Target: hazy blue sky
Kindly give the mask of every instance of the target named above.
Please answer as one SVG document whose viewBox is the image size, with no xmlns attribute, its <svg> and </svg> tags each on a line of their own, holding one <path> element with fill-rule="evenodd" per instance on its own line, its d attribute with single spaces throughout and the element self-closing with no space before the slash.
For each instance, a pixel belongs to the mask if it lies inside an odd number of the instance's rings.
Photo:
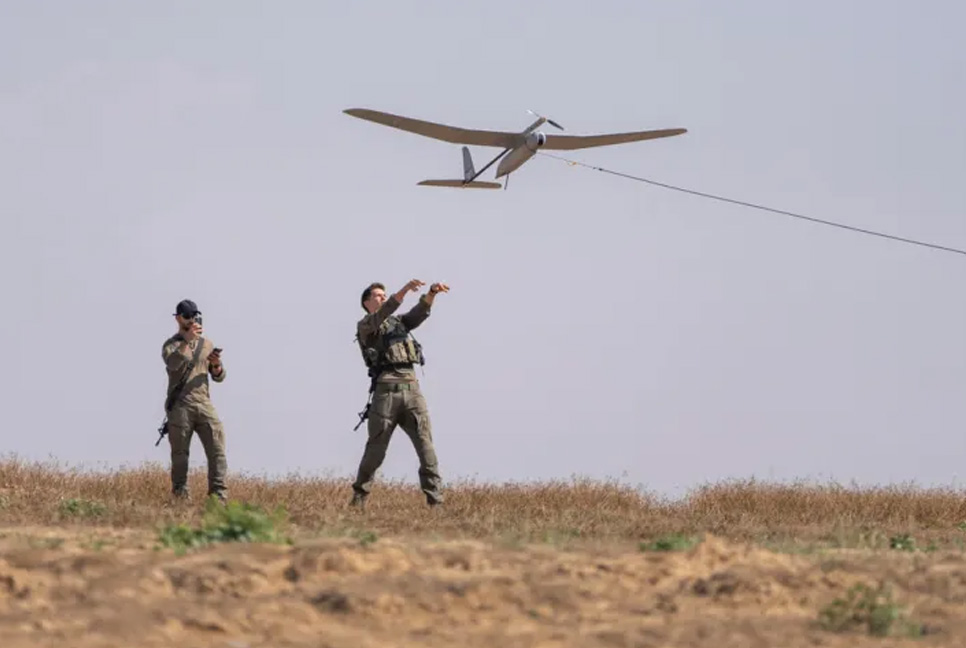
<svg viewBox="0 0 966 648">
<path fill-rule="evenodd" d="M 353 119 L 340 111 L 362 106 L 469 127 L 522 130 L 539 110 L 577 134 L 686 126 L 684 137 L 575 152 L 572 157 L 608 168 L 913 238 L 966 248 L 966 52 L 962 3 L 836 2 L 389 2 L 360 3 L 25 2 L 0 4 L 0 257 L 4 311 L 3 431 L 0 452 L 95 465 L 167 461 L 167 444 L 154 448 L 166 385 L 160 343 L 174 331 L 173 308 L 182 297 L 197 300 L 206 317 L 206 332 L 224 351 L 229 380 L 211 389 L 227 431 L 231 470 L 354 474 L 364 444 L 364 431 L 352 432 L 369 384 L 353 337 L 361 288 L 376 279 L 394 290 L 413 277 L 452 285 L 418 335 L 428 356 L 423 382 L 445 479 L 530 480 L 580 475 L 618 478 L 665 494 L 730 477 L 959 484 L 966 468 L 965 257 L 886 241 L 668 191 L 538 157 L 512 176 L 508 191 L 460 191 L 416 186 L 423 178 L 460 177 L 460 147 Z M 408 439 L 397 430 L 383 473 L 415 482 L 416 459 Z M 200 443 L 194 442 L 191 465 L 205 465 Z M 474 148 L 478 167 L 498 150 Z"/>
</svg>

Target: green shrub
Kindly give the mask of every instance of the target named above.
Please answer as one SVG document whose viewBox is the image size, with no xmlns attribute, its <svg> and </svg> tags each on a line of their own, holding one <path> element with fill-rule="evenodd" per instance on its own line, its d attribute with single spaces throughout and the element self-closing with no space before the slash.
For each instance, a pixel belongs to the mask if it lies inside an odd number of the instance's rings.
<svg viewBox="0 0 966 648">
<path fill-rule="evenodd" d="M 64 517 L 81 517 L 88 518 L 99 517 L 106 513 L 107 507 L 101 502 L 77 498 L 70 498 L 61 501 L 58 508 L 59 513 Z"/>
<path fill-rule="evenodd" d="M 915 539 L 908 534 L 903 534 L 890 537 L 890 548 L 905 551 L 916 551 L 916 544 Z"/>
<path fill-rule="evenodd" d="M 882 637 L 891 635 L 898 631 L 907 636 L 920 636 L 921 626 L 906 619 L 903 611 L 899 605 L 893 601 L 891 589 L 882 582 L 875 588 L 859 583 L 849 589 L 845 598 L 837 598 L 819 612 L 819 622 L 824 629 L 836 632 L 844 632 L 864 627 L 869 635 Z"/>
<path fill-rule="evenodd" d="M 698 543 L 698 539 L 693 537 L 680 534 L 671 534 L 657 538 L 652 542 L 643 542 L 639 544 L 639 550 L 643 552 L 650 551 L 678 551 L 690 549 Z"/>
<path fill-rule="evenodd" d="M 175 549 L 180 554 L 186 550 L 221 542 L 245 542 L 290 543 L 291 539 L 281 533 L 281 527 L 287 522 L 287 515 L 283 507 L 277 507 L 272 514 L 265 513 L 260 507 L 235 501 L 222 505 L 215 497 L 210 497 L 206 504 L 206 510 L 200 527 L 192 528 L 183 524 L 168 526 L 161 531 L 159 539 L 163 546 Z"/>
</svg>

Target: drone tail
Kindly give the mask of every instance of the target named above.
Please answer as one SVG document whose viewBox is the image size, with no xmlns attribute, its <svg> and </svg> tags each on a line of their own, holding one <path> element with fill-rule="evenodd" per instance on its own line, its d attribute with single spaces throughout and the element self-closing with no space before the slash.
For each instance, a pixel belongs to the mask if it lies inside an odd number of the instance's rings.
<svg viewBox="0 0 966 648">
<path fill-rule="evenodd" d="M 468 181 L 461 179 L 433 179 L 431 180 L 424 180 L 418 183 L 418 185 L 425 186 L 464 188 L 498 189 L 503 186 L 498 182 L 478 181 Z"/>
<path fill-rule="evenodd" d="M 462 147 L 464 180 L 468 182 L 472 180 L 476 174 L 474 164 L 468 147 L 464 146 Z"/>
<path fill-rule="evenodd" d="M 425 186 L 464 188 L 498 189 L 502 186 L 500 183 L 475 180 L 477 173 L 468 147 L 464 146 L 462 149 L 464 179 L 439 179 L 423 180 L 417 184 Z"/>
</svg>

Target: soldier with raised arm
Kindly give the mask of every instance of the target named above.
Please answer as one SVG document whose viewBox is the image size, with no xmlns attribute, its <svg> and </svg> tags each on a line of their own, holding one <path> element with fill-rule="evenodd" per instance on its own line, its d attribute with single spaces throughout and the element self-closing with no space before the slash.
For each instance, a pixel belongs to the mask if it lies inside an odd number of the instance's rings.
<svg viewBox="0 0 966 648">
<path fill-rule="evenodd" d="M 374 475 L 384 460 L 391 436 L 397 425 L 403 429 L 412 442 L 419 460 L 418 474 L 421 488 L 429 506 L 442 504 L 441 481 L 432 437 L 429 413 L 415 373 L 415 365 L 424 363 L 421 346 L 410 333 L 428 318 L 437 293 L 449 291 L 449 287 L 441 283 L 434 283 L 412 308 L 401 316 L 394 315 L 408 292 L 416 292 L 425 283 L 414 278 L 397 292 L 387 297 L 383 283 L 373 283 L 366 287 L 361 296 L 362 307 L 368 313 L 357 323 L 357 339 L 372 382 L 372 400 L 368 407 L 368 439 L 353 487 L 352 506 L 363 506 L 371 490 Z"/>
</svg>

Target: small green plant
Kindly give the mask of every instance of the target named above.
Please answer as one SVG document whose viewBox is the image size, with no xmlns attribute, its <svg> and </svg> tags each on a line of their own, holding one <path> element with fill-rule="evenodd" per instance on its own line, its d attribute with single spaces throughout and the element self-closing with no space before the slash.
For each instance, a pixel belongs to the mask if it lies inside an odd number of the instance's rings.
<svg viewBox="0 0 966 648">
<path fill-rule="evenodd" d="M 819 623 L 824 629 L 834 632 L 845 632 L 864 627 L 869 635 L 883 637 L 898 633 L 908 636 L 920 636 L 922 626 L 905 618 L 904 613 L 899 605 L 893 600 L 891 590 L 886 584 L 880 582 L 876 589 L 860 582 L 849 589 L 845 598 L 837 598 L 819 612 Z"/>
<path fill-rule="evenodd" d="M 271 515 L 263 511 L 260 507 L 235 501 L 223 505 L 215 497 L 210 497 L 206 503 L 206 510 L 200 527 L 192 528 L 183 524 L 166 526 L 161 532 L 159 538 L 162 545 L 173 549 L 180 554 L 190 549 L 220 542 L 245 542 L 290 543 L 290 539 L 282 534 L 280 530 L 288 517 L 283 507 L 277 507 Z"/>
<path fill-rule="evenodd" d="M 672 551 L 680 551 L 689 549 L 698 544 L 698 539 L 693 537 L 680 534 L 672 534 L 660 537 L 651 542 L 643 542 L 639 544 L 639 550 L 643 552 L 654 551 L 659 551 L 663 552 Z"/>
<path fill-rule="evenodd" d="M 78 517 L 89 518 L 100 517 L 106 513 L 107 508 L 103 503 L 95 501 L 78 498 L 70 498 L 61 501 L 58 508 L 60 514 L 66 517 Z"/>
<path fill-rule="evenodd" d="M 902 534 L 900 535 L 892 536 L 890 539 L 890 548 L 905 551 L 916 551 L 916 544 L 915 539 L 908 534 Z"/>
<path fill-rule="evenodd" d="M 365 531 L 359 534 L 359 541 L 362 546 L 367 546 L 374 543 L 378 540 L 378 536 L 375 532 L 369 531 Z"/>
</svg>

